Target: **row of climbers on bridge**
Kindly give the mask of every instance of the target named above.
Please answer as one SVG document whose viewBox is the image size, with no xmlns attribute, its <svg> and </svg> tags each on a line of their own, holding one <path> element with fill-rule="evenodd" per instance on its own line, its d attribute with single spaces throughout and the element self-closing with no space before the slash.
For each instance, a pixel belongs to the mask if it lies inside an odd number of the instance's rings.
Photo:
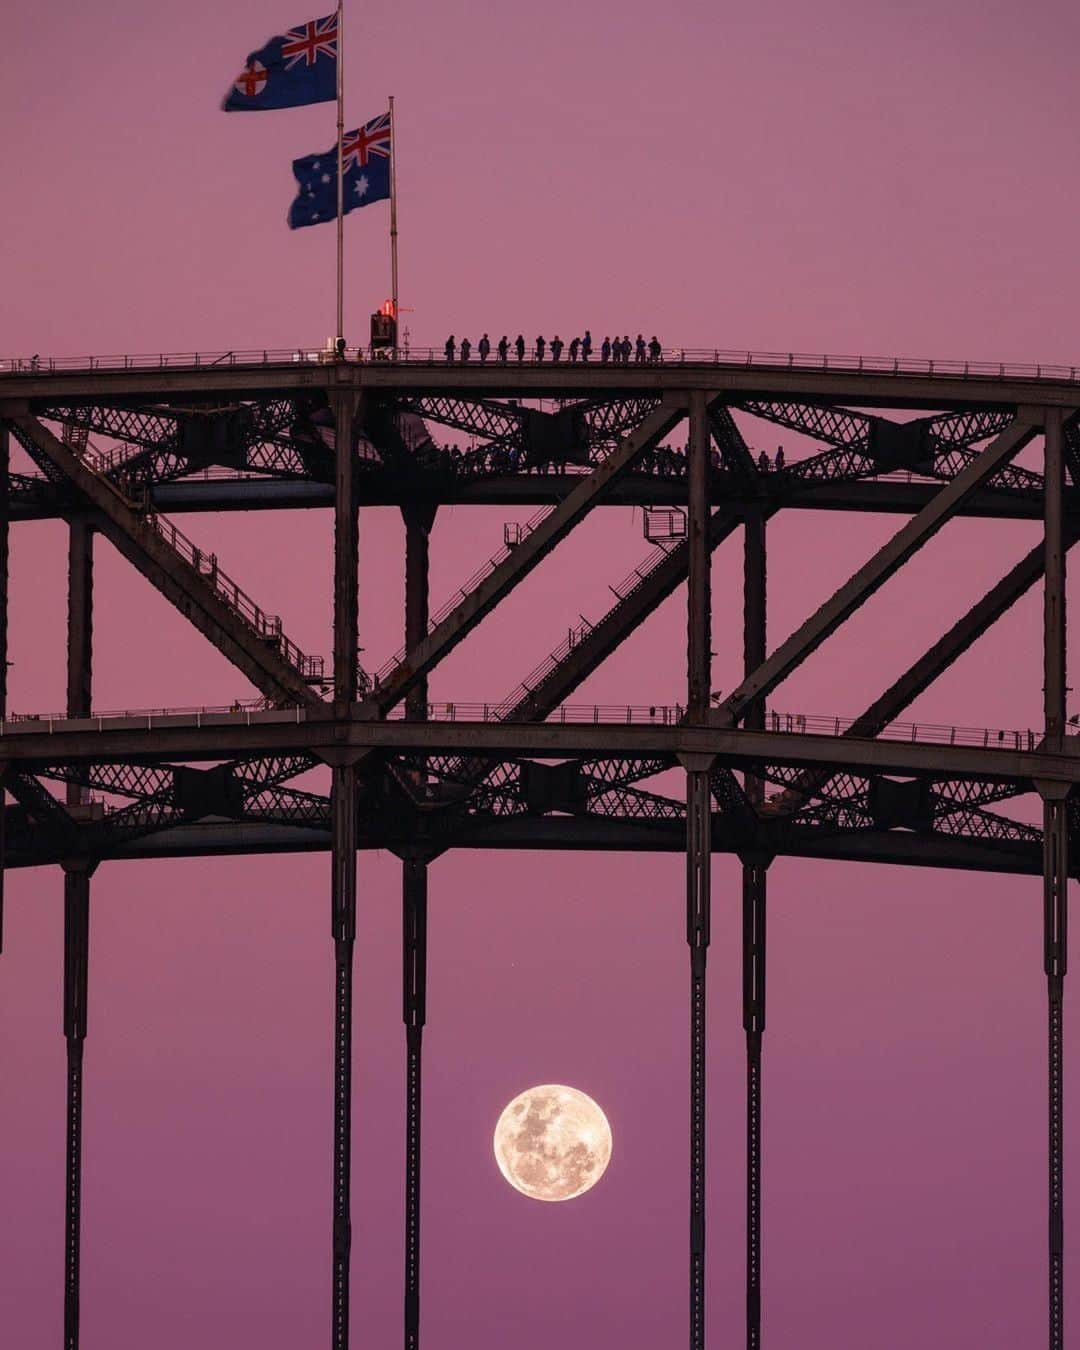
<svg viewBox="0 0 1080 1350">
<path fill-rule="evenodd" d="M 465 450 L 453 445 L 440 446 L 429 441 L 424 447 L 416 446 L 415 459 L 422 467 L 454 477 L 491 473 L 517 473 L 526 469 L 558 471 L 558 461 L 526 464 L 523 450 L 518 446 L 496 443 L 490 446 L 480 444 Z M 690 445 L 679 447 L 663 445 L 644 448 L 637 460 L 636 471 L 648 476 L 666 477 L 686 477 Z M 759 473 L 782 472 L 785 467 L 785 451 L 779 446 L 772 461 L 764 449 L 755 457 Z M 722 470 L 723 462 L 719 449 L 713 447 L 710 451 L 710 463 L 713 470 Z"/>
<path fill-rule="evenodd" d="M 658 364 L 662 358 L 663 349 L 655 334 L 648 343 L 640 333 L 634 343 L 628 336 L 612 338 L 605 336 L 599 350 L 601 364 L 629 364 L 632 354 L 636 364 Z M 535 362 L 543 362 L 549 352 L 552 363 L 560 363 L 565 350 L 570 363 L 589 362 L 593 349 L 593 338 L 588 328 L 582 337 L 573 337 L 567 345 L 557 334 L 550 342 L 538 335 L 532 348 L 531 359 Z M 512 344 L 506 335 L 502 336 L 495 348 L 497 363 L 506 364 L 509 360 L 512 345 L 517 363 L 525 361 L 527 343 L 520 332 Z M 449 335 L 444 347 L 447 362 L 469 363 L 474 346 L 466 336 L 458 344 L 454 335 Z M 480 363 L 486 363 L 493 350 L 488 333 L 484 333 L 475 347 Z"/>
</svg>

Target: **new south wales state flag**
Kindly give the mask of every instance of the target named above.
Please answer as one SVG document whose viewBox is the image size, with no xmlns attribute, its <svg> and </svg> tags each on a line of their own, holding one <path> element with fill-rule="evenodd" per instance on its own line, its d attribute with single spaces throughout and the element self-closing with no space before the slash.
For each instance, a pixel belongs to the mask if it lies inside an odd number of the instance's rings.
<svg viewBox="0 0 1080 1350">
<path fill-rule="evenodd" d="M 282 35 L 271 38 L 264 47 L 250 54 L 244 67 L 236 77 L 222 104 L 224 111 L 255 111 L 294 107 L 335 100 L 337 90 L 338 50 L 338 22 L 336 13 L 323 18 L 308 21 Z"/>
</svg>

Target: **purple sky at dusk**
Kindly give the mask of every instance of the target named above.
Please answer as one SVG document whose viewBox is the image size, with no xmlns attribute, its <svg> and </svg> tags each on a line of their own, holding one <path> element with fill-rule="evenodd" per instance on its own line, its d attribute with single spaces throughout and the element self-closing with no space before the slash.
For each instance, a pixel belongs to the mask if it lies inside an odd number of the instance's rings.
<svg viewBox="0 0 1080 1350">
<path fill-rule="evenodd" d="M 671 345 L 1077 363 L 1076 8 L 1062 3 L 754 3 L 360 4 L 347 0 L 347 121 L 356 126 L 397 97 L 402 302 L 414 345 L 468 333 L 656 332 Z M 770 869 L 769 1004 L 765 1046 L 764 1333 L 771 1347 L 1016 1350 L 1045 1340 L 1045 1005 L 1038 880 L 780 860 Z M 432 865 L 424 1111 L 422 1323 L 424 1350 L 679 1345 L 686 1331 L 688 974 L 681 856 L 457 853 Z M 83 1350 L 286 1349 L 324 1344 L 329 1320 L 331 954 L 327 856 L 104 864 L 93 878 L 84 1150 Z M 217 106 L 248 51 L 320 9 L 292 0 L 163 6 L 61 3 L 11 12 L 0 102 L 0 181 L 5 185 L 0 356 L 319 346 L 333 327 L 333 230 L 286 230 L 292 159 L 333 143 L 333 105 L 229 118 Z M 64 1086 L 60 873 L 10 874 L 0 982 L 0 1345 L 25 1350 L 56 1346 L 62 1317 Z M 400 1006 L 400 863 L 361 854 L 355 1060 L 353 1337 L 364 1350 L 400 1342 L 404 1059 Z M 1035 542 L 1024 523 L 954 523 L 775 694 L 776 708 L 854 716 Z M 638 512 L 598 511 L 432 677 L 433 698 L 498 702 L 580 619 L 604 613 L 614 584 L 647 552 Z M 737 860 L 715 859 L 709 1024 L 709 1345 L 741 1344 L 744 1091 Z M 96 544 L 95 707 L 223 704 L 252 691 L 103 541 Z M 523 1087 L 553 1080 L 580 1086 L 610 1114 L 614 1159 L 597 1189 L 566 1205 L 541 1205 L 512 1192 L 497 1172 L 489 1139 L 500 1110 Z M 187 518 L 180 523 L 310 651 L 330 652 L 330 513 Z M 1008 728 L 1040 725 L 1041 595 L 1037 589 L 911 708 L 910 719 Z M 57 710 L 64 702 L 65 527 L 44 522 L 13 529 L 10 709 Z M 770 527 L 770 644 L 779 642 L 899 525 L 896 519 L 793 512 Z M 680 591 L 574 697 L 574 702 L 677 702 L 685 692 L 685 591 Z M 401 643 L 402 529 L 396 510 L 361 515 L 361 640 L 375 668 Z M 502 510 L 444 507 L 433 531 L 432 601 L 437 606 L 502 542 Z M 385 204 L 347 217 L 347 334 L 358 339 L 390 285 Z M 731 691 L 741 664 L 740 539 L 719 549 L 714 567 L 714 688 Z M 1067 1231 L 1080 1224 L 1075 1163 L 1067 1163 Z M 1076 995 L 1066 994 L 1066 1053 L 1080 1043 Z M 1080 1119 L 1074 1053 L 1065 1085 L 1067 1120 Z M 1074 1260 L 1066 1321 L 1080 1319 Z M 744 424 L 770 450 L 784 436 Z"/>
</svg>

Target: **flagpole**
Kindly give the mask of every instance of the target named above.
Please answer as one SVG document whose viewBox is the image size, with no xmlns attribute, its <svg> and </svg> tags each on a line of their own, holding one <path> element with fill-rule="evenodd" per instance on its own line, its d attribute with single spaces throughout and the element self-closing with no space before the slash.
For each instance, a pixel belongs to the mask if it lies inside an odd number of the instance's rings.
<svg viewBox="0 0 1080 1350">
<path fill-rule="evenodd" d="M 338 0 L 337 11 L 337 224 L 336 241 L 337 247 L 336 270 L 336 336 L 339 341 L 344 337 L 343 328 L 343 232 L 344 198 L 343 170 L 344 104 L 343 61 L 343 0 Z"/>
<path fill-rule="evenodd" d="M 396 123 L 394 111 L 394 95 L 389 97 L 390 129 L 391 133 L 390 144 L 390 233 L 391 255 L 392 308 L 394 321 L 394 358 L 398 353 L 398 300 L 397 203 L 396 170 Z"/>
</svg>

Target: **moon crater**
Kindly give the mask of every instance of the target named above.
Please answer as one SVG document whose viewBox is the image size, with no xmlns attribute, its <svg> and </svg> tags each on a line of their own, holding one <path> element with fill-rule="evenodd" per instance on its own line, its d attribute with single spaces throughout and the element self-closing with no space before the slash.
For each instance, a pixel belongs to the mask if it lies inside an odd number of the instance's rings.
<svg viewBox="0 0 1080 1350">
<path fill-rule="evenodd" d="M 560 1201 L 574 1198 L 596 1185 L 611 1159 L 612 1139 L 609 1123 L 598 1104 L 581 1091 L 564 1085 L 548 1084 L 527 1089 L 510 1102 L 500 1116 L 493 1139 L 496 1160 L 505 1179 L 521 1193 L 542 1201 Z"/>
</svg>

